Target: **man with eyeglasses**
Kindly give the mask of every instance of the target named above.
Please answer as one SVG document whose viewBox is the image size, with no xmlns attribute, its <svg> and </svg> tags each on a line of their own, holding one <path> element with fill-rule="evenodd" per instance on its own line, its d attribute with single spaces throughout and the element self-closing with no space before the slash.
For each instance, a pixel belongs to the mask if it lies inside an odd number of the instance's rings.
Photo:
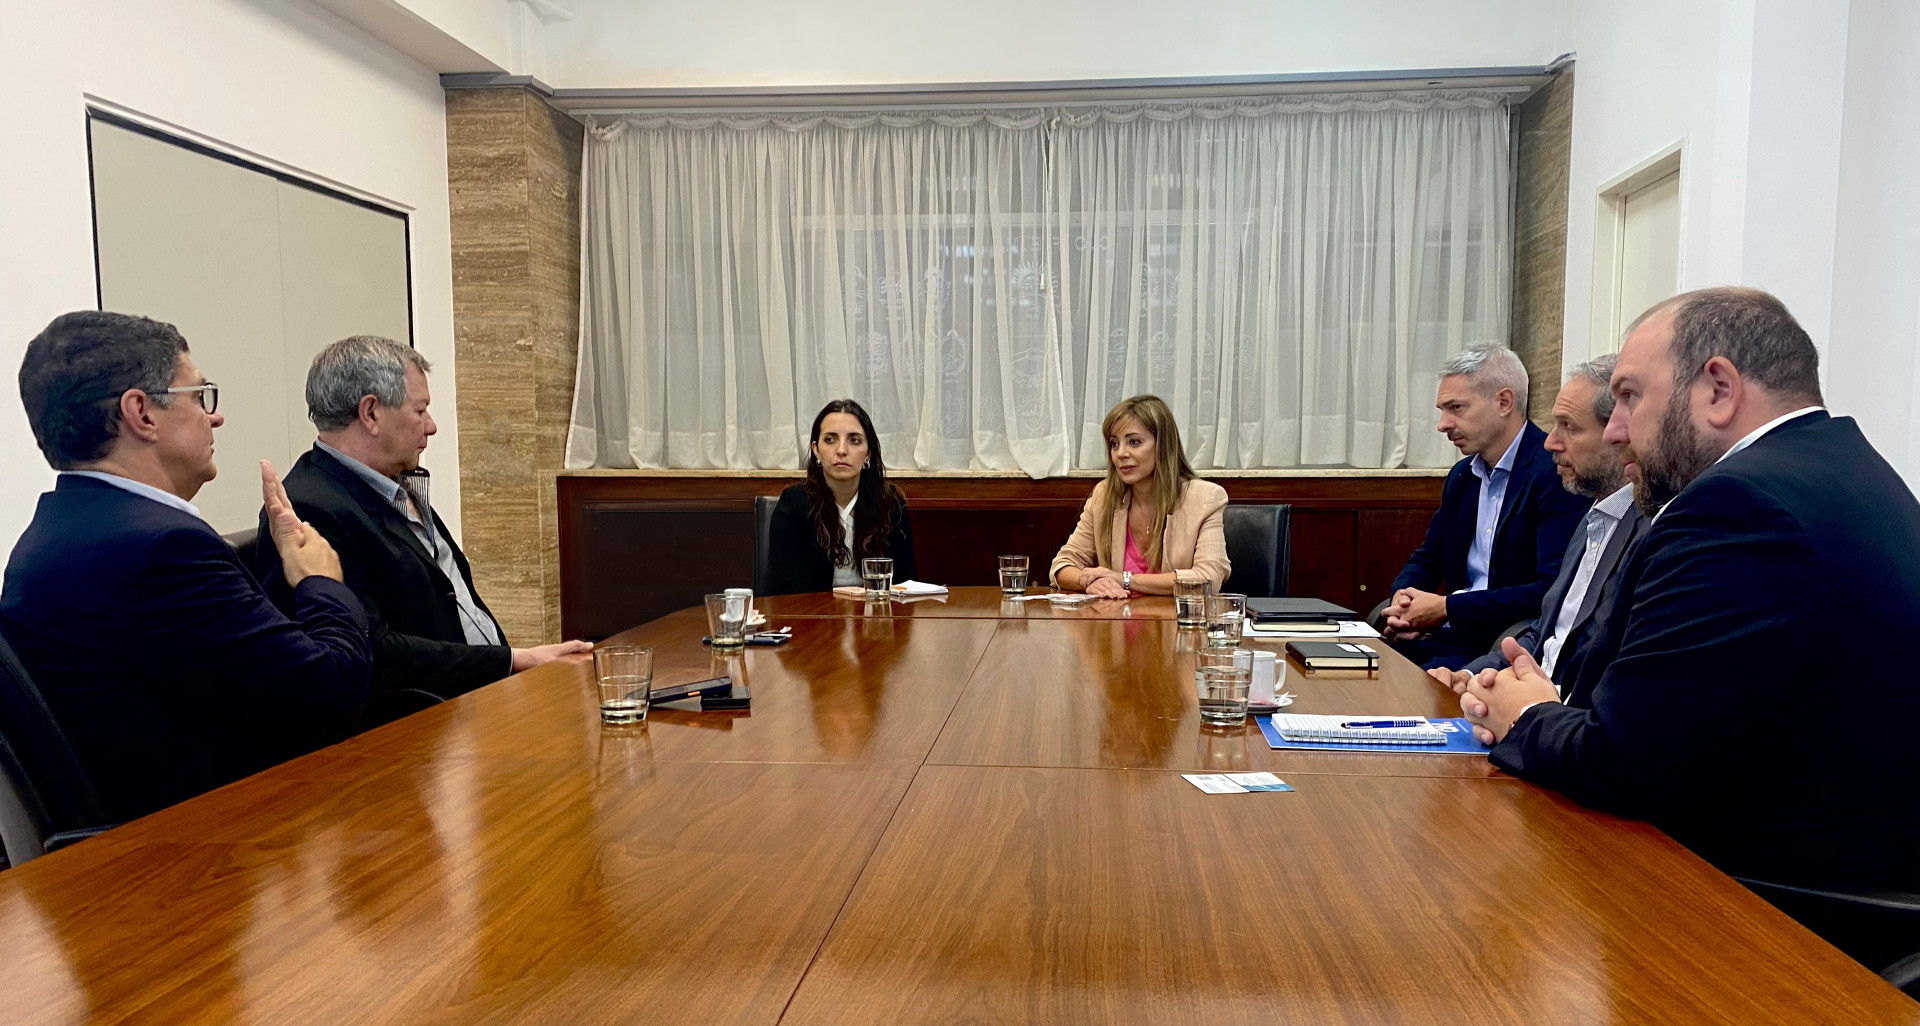
<svg viewBox="0 0 1920 1026">
<path fill-rule="evenodd" d="M 186 341 L 173 326 L 139 317 L 88 310 L 59 317 L 28 345 L 19 376 L 21 395 L 37 444 L 60 476 L 11 554 L 0 591 L 0 631 L 35 680 L 115 820 L 132 819 L 244 776 L 345 735 L 366 703 L 371 673 L 369 622 L 360 601 L 341 581 L 340 561 L 325 538 L 295 515 L 270 464 L 260 464 L 271 536 L 294 597 L 291 619 L 279 611 L 190 500 L 215 475 L 213 431 L 222 425 L 217 390 L 193 364 Z"/>
</svg>

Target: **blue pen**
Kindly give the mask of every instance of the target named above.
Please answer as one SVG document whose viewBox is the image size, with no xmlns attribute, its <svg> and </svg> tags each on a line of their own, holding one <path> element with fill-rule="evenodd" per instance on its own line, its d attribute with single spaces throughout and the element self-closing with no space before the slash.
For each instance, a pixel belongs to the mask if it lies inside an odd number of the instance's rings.
<svg viewBox="0 0 1920 1026">
<path fill-rule="evenodd" d="M 1408 720 L 1347 721 L 1340 724 L 1341 729 L 1360 728 L 1404 728 L 1424 726 L 1428 722 L 1422 719 Z"/>
</svg>

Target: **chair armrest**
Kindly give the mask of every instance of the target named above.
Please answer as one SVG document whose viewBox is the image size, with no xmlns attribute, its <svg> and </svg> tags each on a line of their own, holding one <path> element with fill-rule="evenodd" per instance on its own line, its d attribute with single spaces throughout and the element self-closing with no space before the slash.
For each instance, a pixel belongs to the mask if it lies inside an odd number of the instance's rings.
<svg viewBox="0 0 1920 1026">
<path fill-rule="evenodd" d="M 44 848 L 49 853 L 113 829 L 118 823 L 99 826 L 75 829 L 52 834 L 45 839 Z"/>
</svg>

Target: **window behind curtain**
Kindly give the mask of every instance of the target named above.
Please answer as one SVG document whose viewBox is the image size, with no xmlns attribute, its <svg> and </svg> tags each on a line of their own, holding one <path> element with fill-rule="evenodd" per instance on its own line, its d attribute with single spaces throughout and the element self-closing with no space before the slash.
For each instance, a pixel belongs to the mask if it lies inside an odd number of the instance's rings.
<svg viewBox="0 0 1920 1026">
<path fill-rule="evenodd" d="M 1019 470 L 1038 477 L 1105 465 L 1099 422 L 1118 398 L 1151 391 L 1171 402 L 1198 468 L 1445 466 L 1454 454 L 1432 427 L 1437 365 L 1469 342 L 1505 338 L 1510 255 L 1506 108 L 1497 97 L 1396 95 L 1233 104 L 835 115 L 630 116 L 595 125 L 586 140 L 582 343 L 569 466 L 798 468 L 813 413 L 829 399 L 852 395 L 871 411 L 890 467 Z"/>
</svg>

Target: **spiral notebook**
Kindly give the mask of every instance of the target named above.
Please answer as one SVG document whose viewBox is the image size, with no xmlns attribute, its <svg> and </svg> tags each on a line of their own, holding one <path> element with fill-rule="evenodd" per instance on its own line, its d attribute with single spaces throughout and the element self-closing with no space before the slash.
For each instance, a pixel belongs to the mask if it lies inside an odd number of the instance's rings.
<svg viewBox="0 0 1920 1026">
<path fill-rule="evenodd" d="M 1290 741 L 1283 738 L 1273 723 L 1274 716 L 1253 716 L 1271 750 L 1339 752 L 1370 754 L 1451 754 L 1487 756 L 1490 750 L 1475 739 L 1470 724 L 1462 718 L 1429 718 L 1428 722 L 1444 735 L 1444 743 L 1437 744 L 1376 739 L 1369 743 L 1358 741 Z"/>
<path fill-rule="evenodd" d="M 1445 745 L 1447 735 L 1421 717 L 1373 717 L 1350 715 L 1274 714 L 1272 718 L 1273 727 L 1286 741 L 1303 742 L 1374 744 L 1386 743 Z M 1359 726 L 1355 724 L 1384 724 L 1390 722 L 1406 722 L 1407 726 Z"/>
</svg>

